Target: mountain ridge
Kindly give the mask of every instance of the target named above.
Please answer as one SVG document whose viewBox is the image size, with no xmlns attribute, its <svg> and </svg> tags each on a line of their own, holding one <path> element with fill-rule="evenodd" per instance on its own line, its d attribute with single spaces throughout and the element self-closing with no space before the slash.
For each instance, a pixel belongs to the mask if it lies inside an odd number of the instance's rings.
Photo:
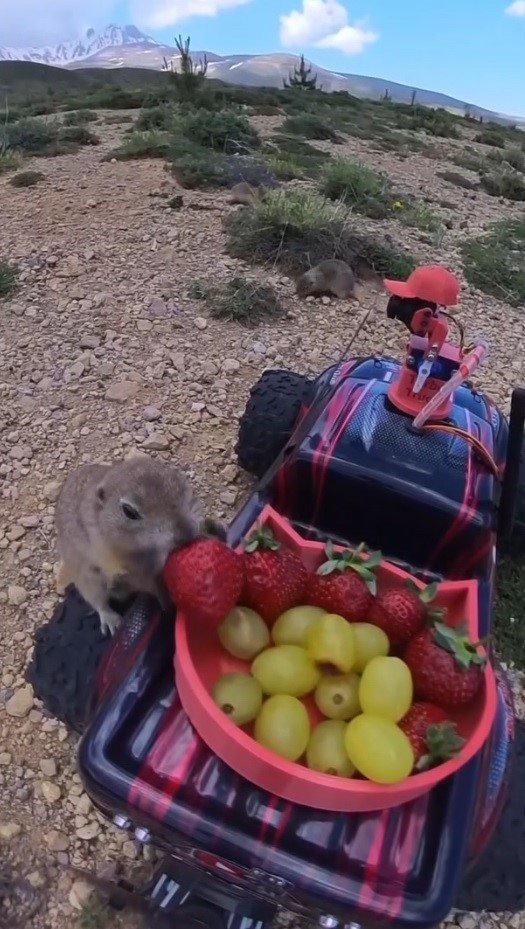
<svg viewBox="0 0 525 929">
<path fill-rule="evenodd" d="M 90 29 L 83 38 L 61 43 L 55 46 L 16 48 L 0 45 L 0 61 L 26 61 L 74 70 L 89 68 L 111 70 L 134 68 L 162 70 L 165 60 L 176 62 L 179 56 L 176 48 L 162 43 L 142 32 L 133 25 L 119 26 L 112 24 L 100 32 Z M 422 89 L 381 78 L 327 70 L 310 61 L 318 75 L 320 85 L 327 91 L 346 91 L 355 96 L 377 100 L 387 92 L 394 102 L 409 103 L 415 90 L 417 102 L 426 106 L 447 108 L 453 112 L 525 125 L 525 117 L 515 117 L 472 104 L 439 92 Z M 191 54 L 197 59 L 206 55 L 208 62 L 208 76 L 228 83 L 252 86 L 280 86 L 299 60 L 297 56 L 283 52 L 254 55 L 219 55 L 213 52 L 196 51 Z"/>
</svg>

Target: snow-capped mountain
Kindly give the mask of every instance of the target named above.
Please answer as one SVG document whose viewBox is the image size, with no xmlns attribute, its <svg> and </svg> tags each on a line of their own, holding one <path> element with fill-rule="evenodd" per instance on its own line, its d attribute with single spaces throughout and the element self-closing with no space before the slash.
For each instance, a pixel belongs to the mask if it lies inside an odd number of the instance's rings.
<svg viewBox="0 0 525 929">
<path fill-rule="evenodd" d="M 0 46 L 0 60 L 6 60 L 29 61 L 44 64 L 64 67 L 73 63 L 85 60 L 100 53 L 105 49 L 124 46 L 139 46 L 143 49 L 157 48 L 160 44 L 131 25 L 123 26 L 110 25 L 101 32 L 89 29 L 84 37 L 59 44 L 55 46 L 19 48 Z"/>
</svg>

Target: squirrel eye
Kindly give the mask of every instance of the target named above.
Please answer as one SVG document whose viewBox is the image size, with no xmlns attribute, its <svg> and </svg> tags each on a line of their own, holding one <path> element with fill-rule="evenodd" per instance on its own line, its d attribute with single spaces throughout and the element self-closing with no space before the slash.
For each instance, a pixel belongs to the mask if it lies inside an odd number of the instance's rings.
<svg viewBox="0 0 525 929">
<path fill-rule="evenodd" d="M 121 506 L 123 512 L 126 517 L 131 520 L 140 520 L 141 516 L 137 509 L 128 503 L 124 502 Z"/>
</svg>

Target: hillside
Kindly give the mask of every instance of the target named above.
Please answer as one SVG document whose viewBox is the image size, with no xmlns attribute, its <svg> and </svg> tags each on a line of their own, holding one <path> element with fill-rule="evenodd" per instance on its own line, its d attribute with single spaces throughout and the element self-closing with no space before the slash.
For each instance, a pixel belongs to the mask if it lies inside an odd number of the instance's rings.
<svg viewBox="0 0 525 929">
<path fill-rule="evenodd" d="M 177 62 L 178 54 L 176 47 L 161 43 L 130 24 L 122 27 L 113 24 L 96 34 L 91 28 L 82 39 L 61 43 L 54 47 L 30 48 L 14 48 L 0 45 L 0 63 L 20 61 L 62 67 L 75 72 L 88 68 L 106 72 L 140 69 L 144 72 L 143 84 L 147 82 L 146 72 L 159 71 L 164 67 L 165 60 Z M 345 91 L 360 98 L 377 100 L 383 97 L 386 90 L 394 102 L 410 103 L 415 92 L 418 103 L 429 107 L 443 107 L 458 113 L 491 119 L 525 123 L 525 118 L 507 116 L 438 92 L 396 83 L 383 78 L 336 72 L 312 64 L 318 75 L 319 83 L 325 91 Z M 280 87 L 298 61 L 298 56 L 286 53 L 219 55 L 211 51 L 194 51 L 196 60 L 205 55 L 209 63 L 208 77 L 233 85 L 250 86 Z"/>
</svg>

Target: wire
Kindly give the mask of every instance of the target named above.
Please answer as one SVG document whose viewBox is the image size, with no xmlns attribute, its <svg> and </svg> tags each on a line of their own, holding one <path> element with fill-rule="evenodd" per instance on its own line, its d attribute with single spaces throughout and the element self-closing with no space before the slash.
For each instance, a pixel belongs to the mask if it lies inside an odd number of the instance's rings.
<svg viewBox="0 0 525 929">
<path fill-rule="evenodd" d="M 472 445 L 484 464 L 493 474 L 498 479 L 502 478 L 501 470 L 491 455 L 479 440 L 475 437 L 456 426 L 449 425 L 445 423 L 429 423 L 422 427 L 424 431 L 434 430 L 450 434 L 462 439 Z"/>
</svg>

